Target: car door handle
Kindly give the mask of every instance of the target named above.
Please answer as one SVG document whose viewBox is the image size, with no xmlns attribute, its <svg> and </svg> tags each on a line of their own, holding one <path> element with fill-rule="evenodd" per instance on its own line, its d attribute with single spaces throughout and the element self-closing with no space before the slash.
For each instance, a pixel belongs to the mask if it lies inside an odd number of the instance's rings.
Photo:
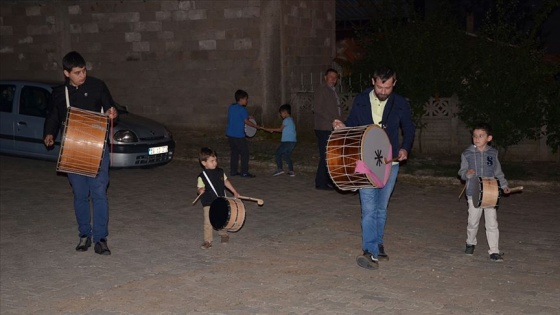
<svg viewBox="0 0 560 315">
<path fill-rule="evenodd" d="M 21 121 L 16 124 L 19 126 L 27 126 L 27 123 L 22 121 Z"/>
</svg>

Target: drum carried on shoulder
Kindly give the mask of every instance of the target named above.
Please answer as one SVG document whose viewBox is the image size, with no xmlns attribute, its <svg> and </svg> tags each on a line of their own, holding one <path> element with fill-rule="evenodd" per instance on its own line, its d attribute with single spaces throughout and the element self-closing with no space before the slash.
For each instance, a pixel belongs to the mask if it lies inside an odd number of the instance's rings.
<svg viewBox="0 0 560 315">
<path fill-rule="evenodd" d="M 57 165 L 57 171 L 82 175 L 90 177 L 96 177 L 99 171 L 106 143 L 106 139 L 108 126 L 108 118 L 103 114 L 81 109 L 74 107 L 69 107 L 67 111 L 67 117 L 64 130 L 63 137 Z"/>
<path fill-rule="evenodd" d="M 380 127 L 376 125 L 363 126 L 344 128 L 334 130 L 328 139 L 326 153 L 326 162 L 329 175 L 336 186 L 341 190 L 356 190 L 360 188 L 381 188 L 385 186 L 391 173 L 391 163 L 386 161 L 392 161 L 392 147 L 385 131 Z"/>
</svg>

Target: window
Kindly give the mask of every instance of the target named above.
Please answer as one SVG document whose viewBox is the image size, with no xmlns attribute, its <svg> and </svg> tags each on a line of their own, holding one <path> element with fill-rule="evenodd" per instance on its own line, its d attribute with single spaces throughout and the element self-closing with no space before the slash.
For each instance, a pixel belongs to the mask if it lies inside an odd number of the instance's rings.
<svg viewBox="0 0 560 315">
<path fill-rule="evenodd" d="M 11 113 L 13 109 L 13 102 L 16 88 L 12 85 L 0 85 L 0 112 L 7 112 Z"/>
<path fill-rule="evenodd" d="M 20 104 L 20 114 L 32 116 L 42 117 L 46 117 L 48 104 L 50 96 L 49 91 L 39 87 L 27 86 L 22 89 L 21 93 Z"/>
</svg>

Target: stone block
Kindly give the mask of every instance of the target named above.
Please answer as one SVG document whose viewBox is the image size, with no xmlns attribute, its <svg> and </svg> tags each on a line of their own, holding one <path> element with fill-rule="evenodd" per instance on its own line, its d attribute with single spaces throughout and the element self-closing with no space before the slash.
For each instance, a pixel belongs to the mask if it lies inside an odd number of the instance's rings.
<svg viewBox="0 0 560 315">
<path fill-rule="evenodd" d="M 81 7 L 78 5 L 70 5 L 72 6 L 68 6 L 68 13 L 71 15 L 78 15 L 82 13 Z"/>
<path fill-rule="evenodd" d="M 155 14 L 155 19 L 158 21 L 166 21 L 170 20 L 171 16 L 171 12 L 169 11 L 156 11 Z"/>
<path fill-rule="evenodd" d="M 189 11 L 188 12 L 188 18 L 191 20 L 202 20 L 207 18 L 206 10 L 191 10 Z"/>
<path fill-rule="evenodd" d="M 30 35 L 43 35 L 52 34 L 53 32 L 53 27 L 46 25 L 28 25 L 27 28 L 27 34 Z"/>
<path fill-rule="evenodd" d="M 132 50 L 135 52 L 146 52 L 150 51 L 150 43 L 148 42 L 133 42 L 132 45 Z"/>
<path fill-rule="evenodd" d="M 151 21 L 147 22 L 137 22 L 132 24 L 132 29 L 137 32 L 148 31 L 152 32 L 157 31 L 161 31 L 162 29 L 162 23 L 159 21 Z"/>
<path fill-rule="evenodd" d="M 0 35 L 2 36 L 6 36 L 13 35 L 13 27 L 11 26 L 0 25 Z"/>
<path fill-rule="evenodd" d="M 251 49 L 252 47 L 252 42 L 251 38 L 240 38 L 242 39 L 238 39 L 234 40 L 234 49 L 236 50 L 240 50 Z"/>
<path fill-rule="evenodd" d="M 161 10 L 166 11 L 174 11 L 179 9 L 179 1 L 161 1 Z"/>
<path fill-rule="evenodd" d="M 216 48 L 216 40 L 200 40 L 199 43 L 199 49 L 202 50 L 215 50 Z"/>
<path fill-rule="evenodd" d="M 25 8 L 26 14 L 26 16 L 40 16 L 41 14 L 41 7 L 39 6 L 30 6 Z"/>
<path fill-rule="evenodd" d="M 183 21 L 188 20 L 188 11 L 175 11 L 171 14 L 173 14 L 173 19 L 176 21 Z"/>
<path fill-rule="evenodd" d="M 178 9 L 181 10 L 189 10 L 194 7 L 194 4 L 189 1 L 179 1 L 178 5 Z M 194 2 L 193 0 L 192 2 Z"/>
<path fill-rule="evenodd" d="M 82 31 L 82 25 L 80 24 L 70 24 L 69 26 L 69 30 L 71 34 L 80 34 Z"/>
<path fill-rule="evenodd" d="M 126 32 L 125 35 L 125 41 L 128 42 L 140 42 L 141 40 L 141 33 L 137 32 Z"/>
<path fill-rule="evenodd" d="M 12 52 L 14 52 L 14 48 L 10 46 L 4 46 L 0 47 L 0 54 L 14 53 Z"/>
<path fill-rule="evenodd" d="M 33 38 L 34 37 L 28 36 L 22 39 L 18 40 L 18 44 L 32 44 L 33 42 Z"/>
<path fill-rule="evenodd" d="M 170 31 L 163 31 L 158 33 L 158 39 L 163 40 L 173 40 L 174 38 L 174 32 Z"/>
<path fill-rule="evenodd" d="M 82 32 L 85 33 L 99 33 L 98 23 L 84 23 L 82 26 Z"/>
</svg>

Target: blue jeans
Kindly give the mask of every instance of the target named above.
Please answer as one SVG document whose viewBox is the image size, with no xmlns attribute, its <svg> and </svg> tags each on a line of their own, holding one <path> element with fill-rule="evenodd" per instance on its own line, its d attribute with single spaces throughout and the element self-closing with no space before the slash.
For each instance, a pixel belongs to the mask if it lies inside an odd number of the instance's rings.
<svg viewBox="0 0 560 315">
<path fill-rule="evenodd" d="M 282 157 L 283 155 L 286 162 L 288 167 L 288 171 L 293 171 L 293 163 L 291 157 L 291 156 L 296 144 L 296 142 L 281 142 L 277 149 L 275 153 L 275 157 L 277 168 L 277 170 L 281 170 L 283 169 L 282 162 Z"/>
<path fill-rule="evenodd" d="M 107 190 L 109 182 L 109 168 L 110 158 L 108 148 L 104 153 L 99 173 L 95 178 L 76 174 L 68 174 L 68 178 L 73 190 L 74 200 L 74 206 L 75 214 L 78 225 L 80 237 L 88 236 L 89 237 L 93 236 L 93 243 L 97 242 L 101 239 L 106 239 L 108 235 L 108 220 L 109 222 L 108 209 Z M 93 230 L 91 225 L 90 196 L 93 204 Z"/>
<path fill-rule="evenodd" d="M 366 251 L 377 257 L 379 253 L 379 245 L 383 244 L 384 229 L 387 216 L 387 206 L 395 185 L 399 169 L 399 165 L 393 165 L 392 167 L 391 174 L 387 183 L 383 188 L 363 188 L 359 190 L 361 206 L 362 247 L 363 251 Z"/>
</svg>

